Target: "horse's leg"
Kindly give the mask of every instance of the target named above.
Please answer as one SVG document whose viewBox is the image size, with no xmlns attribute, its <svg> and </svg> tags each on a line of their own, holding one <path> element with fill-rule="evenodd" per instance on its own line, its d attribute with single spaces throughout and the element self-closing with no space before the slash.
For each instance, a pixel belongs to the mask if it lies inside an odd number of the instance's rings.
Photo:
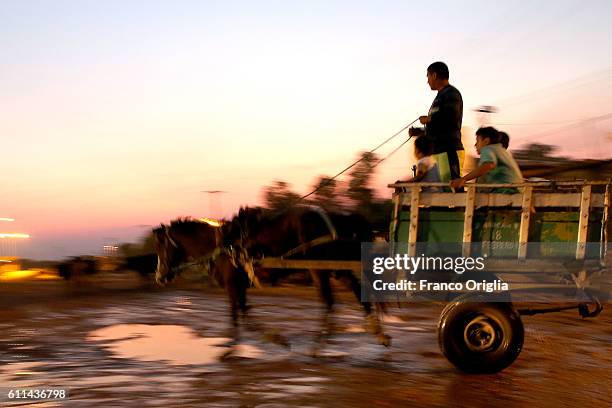
<svg viewBox="0 0 612 408">
<path fill-rule="evenodd" d="M 247 315 L 250 307 L 247 303 L 247 290 L 251 283 L 246 270 L 241 267 L 234 268 L 236 276 L 236 294 L 237 304 L 240 309 L 242 316 L 244 325 L 250 330 L 257 332 L 261 335 L 263 340 L 287 347 L 291 346 L 290 345 L 287 339 L 275 329 L 268 329 L 260 322 L 256 320 L 252 315 Z"/>
<path fill-rule="evenodd" d="M 250 307 L 247 304 L 247 289 L 250 285 L 250 281 L 248 277 L 247 273 L 244 269 L 240 268 L 237 270 L 238 276 L 238 292 L 237 290 L 238 298 L 238 304 L 243 318 L 246 318 L 247 313 Z"/>
<path fill-rule="evenodd" d="M 239 339 L 238 302 L 239 304 L 239 289 L 237 283 L 237 276 L 236 269 L 227 256 L 221 256 L 216 261 L 213 269 L 214 271 L 214 277 L 217 282 L 224 287 L 227 294 L 230 308 L 231 330 L 232 344 L 236 344 Z"/>
<path fill-rule="evenodd" d="M 236 305 L 236 299 L 235 294 L 232 289 L 228 286 L 227 291 L 230 304 L 232 324 L 230 338 L 231 336 L 231 340 L 224 346 L 228 349 L 222 354 L 221 359 L 230 358 L 228 357 L 232 356 L 237 349 L 240 337 L 238 321 L 238 313 Z"/>
<path fill-rule="evenodd" d="M 238 295 L 236 287 L 232 284 L 228 284 L 227 290 L 230 306 L 230 310 L 231 318 L 233 333 L 232 333 L 234 342 L 239 340 L 239 332 L 238 309 Z"/>
<path fill-rule="evenodd" d="M 331 321 L 331 316 L 334 303 L 334 299 L 331 287 L 330 278 L 330 271 L 324 270 L 326 271 L 319 271 L 320 281 L 320 294 L 325 304 L 324 321 L 324 328 L 328 334 L 330 333 L 332 328 Z"/>
<path fill-rule="evenodd" d="M 355 296 L 357 301 L 361 303 L 364 309 L 366 321 L 366 330 L 375 336 L 378 342 L 386 347 L 390 346 L 391 342 L 391 337 L 384 332 L 384 328 L 381 322 L 380 322 L 378 310 L 373 313 L 372 310 L 372 302 L 363 302 L 361 299 L 361 286 L 359 281 L 355 276 L 353 272 L 347 272 L 345 276 L 348 278 L 351 289 Z"/>
<path fill-rule="evenodd" d="M 228 349 L 221 355 L 221 359 L 230 357 L 234 352 L 239 339 L 238 314 L 237 302 L 238 297 L 236 289 L 233 264 L 231 263 L 230 259 L 223 255 L 219 257 L 209 264 L 208 274 L 217 284 L 225 289 L 229 305 L 231 322 L 230 335 L 230 341 L 224 346 Z"/>
<path fill-rule="evenodd" d="M 251 320 L 248 315 L 250 307 L 247 303 L 247 290 L 251 285 L 251 281 L 249 277 L 248 272 L 242 266 L 236 267 L 236 278 L 237 298 L 238 306 L 240 310 L 243 324 L 247 325 L 251 324 Z"/>
<path fill-rule="evenodd" d="M 332 312 L 334 301 L 330 280 L 330 271 L 324 270 L 311 270 L 310 272 L 315 286 L 319 289 L 319 294 L 324 303 L 325 308 L 323 313 L 320 330 L 317 335 L 314 348 L 312 352 L 313 355 L 317 355 L 319 351 L 324 345 L 333 331 Z"/>
</svg>

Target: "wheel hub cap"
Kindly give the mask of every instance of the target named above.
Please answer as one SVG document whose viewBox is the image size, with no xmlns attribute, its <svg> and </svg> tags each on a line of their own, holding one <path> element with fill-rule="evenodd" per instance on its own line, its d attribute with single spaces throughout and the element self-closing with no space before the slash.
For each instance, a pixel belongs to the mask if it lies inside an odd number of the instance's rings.
<svg viewBox="0 0 612 408">
<path fill-rule="evenodd" d="M 484 316 L 478 316 L 470 321 L 466 326 L 464 332 L 464 341 L 469 348 L 474 351 L 484 351 L 490 348 L 494 343 L 496 339 L 496 331 L 490 320 Z"/>
</svg>

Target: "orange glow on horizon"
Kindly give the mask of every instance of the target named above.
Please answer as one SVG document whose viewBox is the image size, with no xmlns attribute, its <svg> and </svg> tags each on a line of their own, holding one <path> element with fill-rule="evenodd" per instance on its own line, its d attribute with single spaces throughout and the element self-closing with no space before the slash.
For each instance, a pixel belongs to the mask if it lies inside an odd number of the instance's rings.
<svg viewBox="0 0 612 408">
<path fill-rule="evenodd" d="M 0 238 L 15 238 L 26 239 L 30 238 L 30 235 L 29 234 L 17 233 L 0 233 Z"/>
</svg>

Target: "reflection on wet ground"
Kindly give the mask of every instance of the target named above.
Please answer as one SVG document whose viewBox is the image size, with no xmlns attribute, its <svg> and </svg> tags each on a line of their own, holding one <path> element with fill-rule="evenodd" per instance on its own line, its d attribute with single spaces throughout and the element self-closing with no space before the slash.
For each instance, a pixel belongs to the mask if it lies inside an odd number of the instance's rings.
<svg viewBox="0 0 612 408">
<path fill-rule="evenodd" d="M 230 338 L 208 338 L 198 337 L 196 333 L 188 327 L 172 325 L 160 325 L 124 324 L 111 326 L 96 330 L 88 336 L 87 340 L 99 342 L 105 342 L 103 346 L 112 352 L 116 357 L 135 359 L 142 361 L 165 361 L 172 364 L 183 365 L 203 365 L 217 363 L 232 348 L 232 357 L 255 358 L 261 355 L 261 350 L 254 346 L 245 344 L 239 344 L 235 347 L 229 346 Z"/>
<path fill-rule="evenodd" d="M 304 288 L 268 289 L 251 293 L 252 318 L 269 328 L 279 330 L 292 343 L 289 349 L 273 343 L 259 331 L 241 330 L 237 347 L 229 343 L 232 333 L 224 294 L 216 290 L 168 290 L 94 291 L 79 295 L 50 296 L 42 301 L 19 302 L 17 288 L 0 302 L 0 387 L 65 387 L 69 389 L 70 400 L 44 403 L 36 406 L 97 407 L 103 406 L 216 407 L 360 407 L 437 406 L 441 407 L 607 406 L 612 405 L 612 318 L 605 312 L 598 319 L 581 321 L 571 312 L 525 319 L 526 339 L 523 354 L 513 366 L 498 375 L 466 376 L 453 369 L 438 350 L 435 330 L 441 305 L 417 304 L 394 310 L 384 319 L 387 330 L 393 337 L 393 345 L 387 349 L 377 344 L 374 338 L 365 332 L 362 311 L 345 293 L 335 315 L 336 330 L 316 359 L 310 353 L 320 324 L 321 308 L 313 290 Z M 6 406 L 25 406 L 17 403 L 4 400 Z"/>
</svg>

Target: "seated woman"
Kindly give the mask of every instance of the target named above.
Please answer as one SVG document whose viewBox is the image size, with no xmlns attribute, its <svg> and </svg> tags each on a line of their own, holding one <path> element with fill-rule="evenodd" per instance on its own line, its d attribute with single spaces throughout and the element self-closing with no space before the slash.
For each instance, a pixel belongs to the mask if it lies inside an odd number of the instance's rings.
<svg viewBox="0 0 612 408">
<path fill-rule="evenodd" d="M 500 143 L 500 136 L 498 131 L 492 127 L 482 127 L 477 130 L 476 135 L 476 142 L 475 146 L 480 156 L 478 167 L 466 175 L 451 182 L 451 188 L 460 188 L 464 186 L 467 181 L 478 178 L 479 183 L 500 184 L 523 183 L 523 178 L 518 165 L 510 153 Z M 518 191 L 514 188 L 495 188 L 492 192 L 501 193 L 515 193 Z"/>
</svg>

